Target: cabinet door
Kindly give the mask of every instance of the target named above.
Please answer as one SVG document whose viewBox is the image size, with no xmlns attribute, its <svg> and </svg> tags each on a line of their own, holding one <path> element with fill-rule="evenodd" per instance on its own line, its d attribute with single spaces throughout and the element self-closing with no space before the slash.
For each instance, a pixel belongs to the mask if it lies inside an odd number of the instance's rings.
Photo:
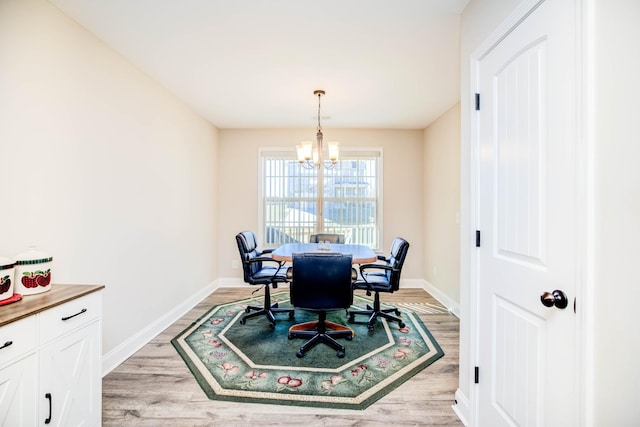
<svg viewBox="0 0 640 427">
<path fill-rule="evenodd" d="M 93 321 L 77 331 L 59 338 L 41 349 L 40 358 L 40 388 L 38 400 L 40 405 L 40 415 L 39 424 L 50 418 L 50 426 L 99 426 L 101 421 L 101 326 L 99 321 Z"/>
<path fill-rule="evenodd" d="M 0 370 L 0 426 L 29 426 L 36 425 L 37 403 L 36 387 L 37 381 L 36 373 L 37 369 L 36 355 L 32 354 L 5 367 Z"/>
</svg>

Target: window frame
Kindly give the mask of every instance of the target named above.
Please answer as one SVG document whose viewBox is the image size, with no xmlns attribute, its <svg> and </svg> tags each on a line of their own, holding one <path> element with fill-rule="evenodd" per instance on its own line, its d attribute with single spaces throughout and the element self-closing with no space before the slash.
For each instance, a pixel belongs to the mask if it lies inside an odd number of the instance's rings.
<svg viewBox="0 0 640 427">
<path fill-rule="evenodd" d="M 290 147 L 260 147 L 258 150 L 258 174 L 257 178 L 258 182 L 258 225 L 257 236 L 263 247 L 271 249 L 277 247 L 277 245 L 267 244 L 265 233 L 265 226 L 266 222 L 265 213 L 265 159 L 271 156 L 282 156 L 297 161 L 296 151 Z M 381 246 L 383 233 L 383 197 L 384 193 L 383 188 L 384 181 L 383 176 L 383 167 L 384 155 L 382 147 L 341 147 L 340 156 L 340 161 L 349 159 L 349 154 L 352 153 L 356 156 L 367 153 L 371 153 L 373 157 L 377 158 L 376 173 L 376 220 L 375 235 L 376 247 L 371 247 L 375 251 L 379 251 Z M 318 223 L 323 223 L 325 219 L 324 214 L 324 196 L 318 192 L 315 200 L 321 211 L 319 220 L 316 223 L 316 228 Z"/>
</svg>

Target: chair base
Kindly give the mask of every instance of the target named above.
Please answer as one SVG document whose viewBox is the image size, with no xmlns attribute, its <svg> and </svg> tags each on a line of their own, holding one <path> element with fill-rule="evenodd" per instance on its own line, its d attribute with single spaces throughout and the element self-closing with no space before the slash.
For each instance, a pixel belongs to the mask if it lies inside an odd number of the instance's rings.
<svg viewBox="0 0 640 427">
<path fill-rule="evenodd" d="M 278 302 L 271 303 L 270 290 L 270 285 L 265 285 L 265 289 L 264 306 L 248 306 L 244 309 L 247 314 L 240 319 L 240 324 L 245 324 L 247 319 L 264 315 L 269 321 L 271 327 L 275 327 L 276 319 L 274 313 L 289 313 L 289 320 L 294 318 L 294 308 L 278 308 Z"/>
<path fill-rule="evenodd" d="M 299 338 L 310 338 L 300 348 L 296 354 L 297 358 L 302 358 L 307 351 L 319 343 L 324 343 L 337 350 L 337 357 L 342 358 L 345 356 L 345 347 L 335 340 L 338 338 L 344 338 L 350 341 L 355 334 L 351 328 L 332 322 L 326 321 L 326 313 L 320 313 L 320 319 L 317 321 L 307 322 L 294 325 L 289 328 L 288 339 Z"/>
<path fill-rule="evenodd" d="M 380 304 L 379 295 L 377 292 L 374 299 L 374 305 L 367 304 L 367 310 L 352 310 L 348 311 L 348 323 L 355 323 L 355 315 L 365 315 L 369 316 L 367 323 L 368 330 L 373 330 L 377 318 L 382 317 L 392 322 L 398 322 L 399 328 L 403 328 L 406 326 L 402 319 L 398 317 L 395 317 L 401 315 L 400 311 L 397 308 L 381 309 Z M 389 314 L 394 312 L 395 316 Z"/>
</svg>

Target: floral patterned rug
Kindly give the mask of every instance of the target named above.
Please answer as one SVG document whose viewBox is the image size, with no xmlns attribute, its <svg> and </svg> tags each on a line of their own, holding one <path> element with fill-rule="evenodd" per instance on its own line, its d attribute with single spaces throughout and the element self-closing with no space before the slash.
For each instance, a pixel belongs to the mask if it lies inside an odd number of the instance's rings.
<svg viewBox="0 0 640 427">
<path fill-rule="evenodd" d="M 367 329 L 367 316 L 356 316 L 356 323 L 347 324 L 344 310 L 330 313 L 327 320 L 346 325 L 354 329 L 355 335 L 351 341 L 339 340 L 346 348 L 346 357 L 338 358 L 335 350 L 324 344 L 319 344 L 308 351 L 303 358 L 297 358 L 295 354 L 305 339 L 288 339 L 288 330 L 291 325 L 317 319 L 312 313 L 296 310 L 295 319 L 290 320 L 286 314 L 276 314 L 276 327 L 272 329 L 264 316 L 249 319 L 243 326 L 239 322 L 247 305 L 262 305 L 261 297 L 257 297 L 215 306 L 171 341 L 184 360 L 209 399 L 277 404 L 356 409 L 364 409 L 445 354 L 426 327 L 413 311 L 406 309 L 401 310 L 406 327 L 400 329 L 396 323 L 389 324 L 384 320 L 379 320 L 372 332 Z M 272 302 L 278 300 L 280 307 L 289 307 L 288 291 L 272 295 Z M 355 296 L 354 304 L 361 307 L 371 300 Z"/>
</svg>

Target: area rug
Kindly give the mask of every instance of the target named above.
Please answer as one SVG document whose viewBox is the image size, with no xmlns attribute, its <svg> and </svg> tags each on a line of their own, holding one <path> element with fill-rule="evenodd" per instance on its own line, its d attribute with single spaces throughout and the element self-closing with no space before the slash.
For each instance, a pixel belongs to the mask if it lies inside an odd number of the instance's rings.
<svg viewBox="0 0 640 427">
<path fill-rule="evenodd" d="M 277 314 L 276 328 L 271 328 L 265 317 L 250 318 L 243 326 L 239 322 L 247 305 L 262 305 L 262 298 L 256 297 L 215 306 L 171 341 L 173 345 L 186 363 L 203 390 L 210 399 L 246 402 L 352 409 L 364 409 L 397 387 L 444 355 L 443 351 L 415 312 L 406 308 L 401 311 L 406 326 L 400 329 L 396 323 L 390 324 L 380 319 L 372 332 L 367 329 L 366 316 L 356 316 L 356 323 L 347 324 L 344 310 L 330 313 L 326 319 L 353 328 L 355 335 L 351 341 L 339 340 L 346 348 L 345 358 L 337 358 L 335 350 L 323 344 L 316 345 L 302 358 L 297 358 L 295 354 L 305 339 L 288 339 L 288 329 L 292 324 L 314 320 L 313 314 L 296 309 L 295 319 L 289 320 L 287 314 Z M 272 301 L 278 301 L 281 307 L 290 307 L 288 291 L 272 295 Z M 354 304 L 361 306 L 371 301 L 360 297 L 354 297 Z"/>
</svg>

